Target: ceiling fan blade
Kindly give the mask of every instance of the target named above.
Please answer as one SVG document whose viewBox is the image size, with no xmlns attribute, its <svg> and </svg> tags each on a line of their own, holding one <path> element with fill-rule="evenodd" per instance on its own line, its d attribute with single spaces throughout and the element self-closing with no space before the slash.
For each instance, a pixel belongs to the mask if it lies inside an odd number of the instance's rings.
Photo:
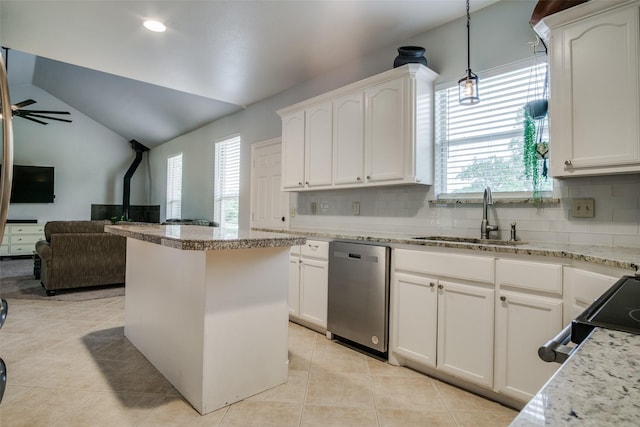
<svg viewBox="0 0 640 427">
<path fill-rule="evenodd" d="M 57 114 L 70 115 L 70 112 L 62 111 L 57 111 L 39 110 L 22 110 L 22 112 L 29 114 L 33 113 L 44 114 Z"/>
<path fill-rule="evenodd" d="M 49 120 L 53 120 L 58 121 L 70 123 L 73 121 L 71 120 L 54 117 L 49 117 L 44 115 L 36 114 L 31 114 L 30 112 L 27 114 L 21 115 L 25 118 L 36 117 Z"/>
<path fill-rule="evenodd" d="M 47 125 L 47 123 L 43 121 L 38 120 L 27 116 L 18 115 L 18 117 L 24 118 L 24 119 L 32 121 L 43 125 Z"/>
<path fill-rule="evenodd" d="M 36 101 L 32 99 L 28 99 L 13 105 L 12 107 L 18 108 L 19 109 L 36 103 Z"/>
</svg>

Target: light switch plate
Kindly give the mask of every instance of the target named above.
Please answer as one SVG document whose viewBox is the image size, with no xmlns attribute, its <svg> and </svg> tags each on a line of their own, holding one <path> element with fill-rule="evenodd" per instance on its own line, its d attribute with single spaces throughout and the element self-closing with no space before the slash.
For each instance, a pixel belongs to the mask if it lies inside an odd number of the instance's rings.
<svg viewBox="0 0 640 427">
<path fill-rule="evenodd" d="M 572 199 L 572 203 L 571 214 L 573 218 L 594 218 L 595 213 L 594 210 L 594 199 L 586 198 L 584 199 Z"/>
<path fill-rule="evenodd" d="M 360 215 L 360 203 L 358 202 L 353 202 L 352 205 L 352 211 L 353 215 Z"/>
</svg>

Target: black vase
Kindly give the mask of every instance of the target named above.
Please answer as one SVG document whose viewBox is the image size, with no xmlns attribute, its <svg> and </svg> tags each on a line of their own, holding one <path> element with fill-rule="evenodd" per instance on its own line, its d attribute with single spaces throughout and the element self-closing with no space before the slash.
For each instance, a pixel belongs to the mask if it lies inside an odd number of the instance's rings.
<svg viewBox="0 0 640 427">
<path fill-rule="evenodd" d="M 427 66 L 427 59 L 424 57 L 425 49 L 421 47 L 417 46 L 405 46 L 397 48 L 399 55 L 395 59 L 393 64 L 394 68 L 401 66 L 408 63 L 419 63 Z"/>
</svg>

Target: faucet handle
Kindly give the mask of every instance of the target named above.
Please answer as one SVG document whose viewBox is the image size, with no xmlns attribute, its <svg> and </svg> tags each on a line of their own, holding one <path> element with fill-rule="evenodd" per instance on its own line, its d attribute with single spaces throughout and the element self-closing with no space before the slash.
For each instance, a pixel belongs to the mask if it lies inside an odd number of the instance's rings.
<svg viewBox="0 0 640 427">
<path fill-rule="evenodd" d="M 517 240 L 516 233 L 516 222 L 512 222 L 511 224 L 510 235 L 510 240 L 508 241 L 515 241 Z"/>
</svg>

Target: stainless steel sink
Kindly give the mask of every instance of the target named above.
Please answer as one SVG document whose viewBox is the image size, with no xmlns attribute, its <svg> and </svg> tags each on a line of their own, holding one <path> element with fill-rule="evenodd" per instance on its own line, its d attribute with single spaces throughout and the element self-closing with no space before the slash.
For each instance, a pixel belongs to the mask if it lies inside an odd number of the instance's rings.
<svg viewBox="0 0 640 427">
<path fill-rule="evenodd" d="M 427 240 L 434 241 L 453 242 L 477 244 L 496 245 L 511 246 L 524 244 L 527 242 L 519 241 L 511 241 L 495 239 L 484 239 L 463 237 L 445 236 L 419 236 L 417 237 L 412 237 L 413 240 Z"/>
</svg>

